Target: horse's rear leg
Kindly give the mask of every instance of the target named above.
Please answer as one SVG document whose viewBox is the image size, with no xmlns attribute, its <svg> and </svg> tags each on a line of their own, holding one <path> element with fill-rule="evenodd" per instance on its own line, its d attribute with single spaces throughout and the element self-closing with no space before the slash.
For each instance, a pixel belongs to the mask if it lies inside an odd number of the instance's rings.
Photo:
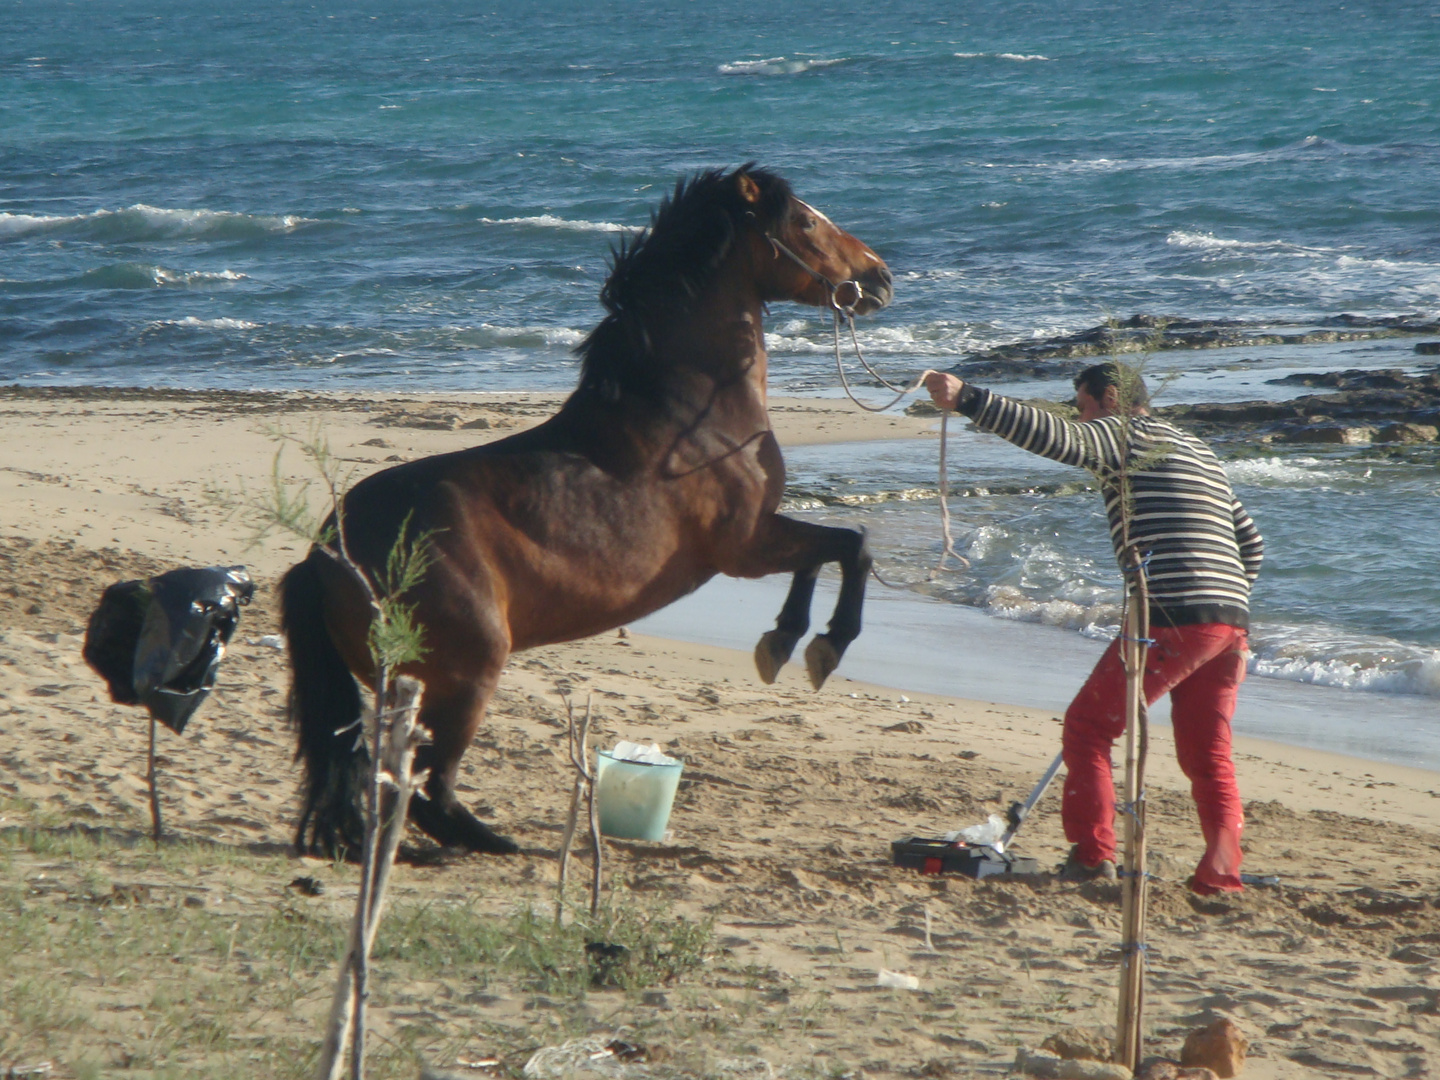
<svg viewBox="0 0 1440 1080">
<path fill-rule="evenodd" d="M 417 752 L 415 768 L 430 770 L 423 789 L 411 799 L 410 819 L 441 845 L 494 854 L 512 854 L 519 851 L 518 845 L 510 839 L 497 833 L 476 818 L 460 801 L 455 790 L 460 763 L 479 726 L 498 677 L 498 672 L 479 683 L 436 692 L 427 687 L 418 721 L 431 732 L 432 741 Z"/>
</svg>

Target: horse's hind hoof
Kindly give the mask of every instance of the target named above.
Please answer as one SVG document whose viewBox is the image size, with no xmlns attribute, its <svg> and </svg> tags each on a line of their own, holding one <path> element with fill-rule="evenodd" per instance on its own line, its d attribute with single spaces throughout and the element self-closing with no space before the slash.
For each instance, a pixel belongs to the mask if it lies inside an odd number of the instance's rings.
<svg viewBox="0 0 1440 1080">
<path fill-rule="evenodd" d="M 763 682 L 767 684 L 774 683 L 781 669 L 791 656 L 794 646 L 798 640 L 798 635 L 785 631 L 775 629 L 763 634 L 755 649 L 754 657 L 758 673 Z"/>
<path fill-rule="evenodd" d="M 840 664 L 841 654 L 826 635 L 818 635 L 810 642 L 805 654 L 806 665 L 810 680 L 814 689 L 819 690 Z"/>
<path fill-rule="evenodd" d="M 480 822 L 474 821 L 472 835 L 467 838 L 466 846 L 473 852 L 491 854 L 506 855 L 517 854 L 520 850 L 519 845 L 510 838 L 495 832 Z"/>
<path fill-rule="evenodd" d="M 520 848 L 513 840 L 495 832 L 453 799 L 425 799 L 418 796 L 411 800 L 409 811 L 410 820 L 443 847 L 457 848 L 476 853 L 508 855 L 518 853 Z"/>
</svg>

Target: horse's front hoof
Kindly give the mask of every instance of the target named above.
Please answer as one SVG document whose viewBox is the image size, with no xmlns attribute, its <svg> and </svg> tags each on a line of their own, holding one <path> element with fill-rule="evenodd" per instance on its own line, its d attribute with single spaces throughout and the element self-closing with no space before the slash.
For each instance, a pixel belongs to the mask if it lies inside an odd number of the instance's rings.
<svg viewBox="0 0 1440 1080">
<path fill-rule="evenodd" d="M 826 635 L 818 635 L 810 642 L 805 654 L 806 665 L 810 680 L 814 689 L 819 690 L 840 664 L 841 654 Z"/>
<path fill-rule="evenodd" d="M 763 634 L 755 649 L 754 657 L 758 673 L 763 682 L 767 684 L 774 683 L 780 670 L 789 659 L 799 635 L 776 629 Z"/>
</svg>

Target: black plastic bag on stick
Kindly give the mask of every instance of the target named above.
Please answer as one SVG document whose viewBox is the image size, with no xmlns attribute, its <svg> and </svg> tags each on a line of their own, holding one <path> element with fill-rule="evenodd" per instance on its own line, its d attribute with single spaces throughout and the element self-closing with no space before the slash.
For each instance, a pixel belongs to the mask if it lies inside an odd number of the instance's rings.
<svg viewBox="0 0 1440 1080">
<path fill-rule="evenodd" d="M 220 662 L 239 620 L 239 607 L 249 603 L 255 588 L 243 566 L 176 569 L 146 580 L 120 582 L 107 588 L 89 622 L 82 656 L 107 682 L 113 702 L 146 706 L 151 716 L 179 734 L 213 687 Z"/>
</svg>

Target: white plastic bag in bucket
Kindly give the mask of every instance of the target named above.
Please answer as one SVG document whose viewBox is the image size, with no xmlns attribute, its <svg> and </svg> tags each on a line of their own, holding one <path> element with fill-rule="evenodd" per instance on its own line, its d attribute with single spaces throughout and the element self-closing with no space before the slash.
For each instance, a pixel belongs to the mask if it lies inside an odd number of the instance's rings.
<svg viewBox="0 0 1440 1080">
<path fill-rule="evenodd" d="M 665 755 L 658 746 L 622 741 L 611 751 L 598 750 L 597 787 L 596 794 L 601 832 L 609 837 L 655 841 L 663 839 L 684 763 Z"/>
</svg>

